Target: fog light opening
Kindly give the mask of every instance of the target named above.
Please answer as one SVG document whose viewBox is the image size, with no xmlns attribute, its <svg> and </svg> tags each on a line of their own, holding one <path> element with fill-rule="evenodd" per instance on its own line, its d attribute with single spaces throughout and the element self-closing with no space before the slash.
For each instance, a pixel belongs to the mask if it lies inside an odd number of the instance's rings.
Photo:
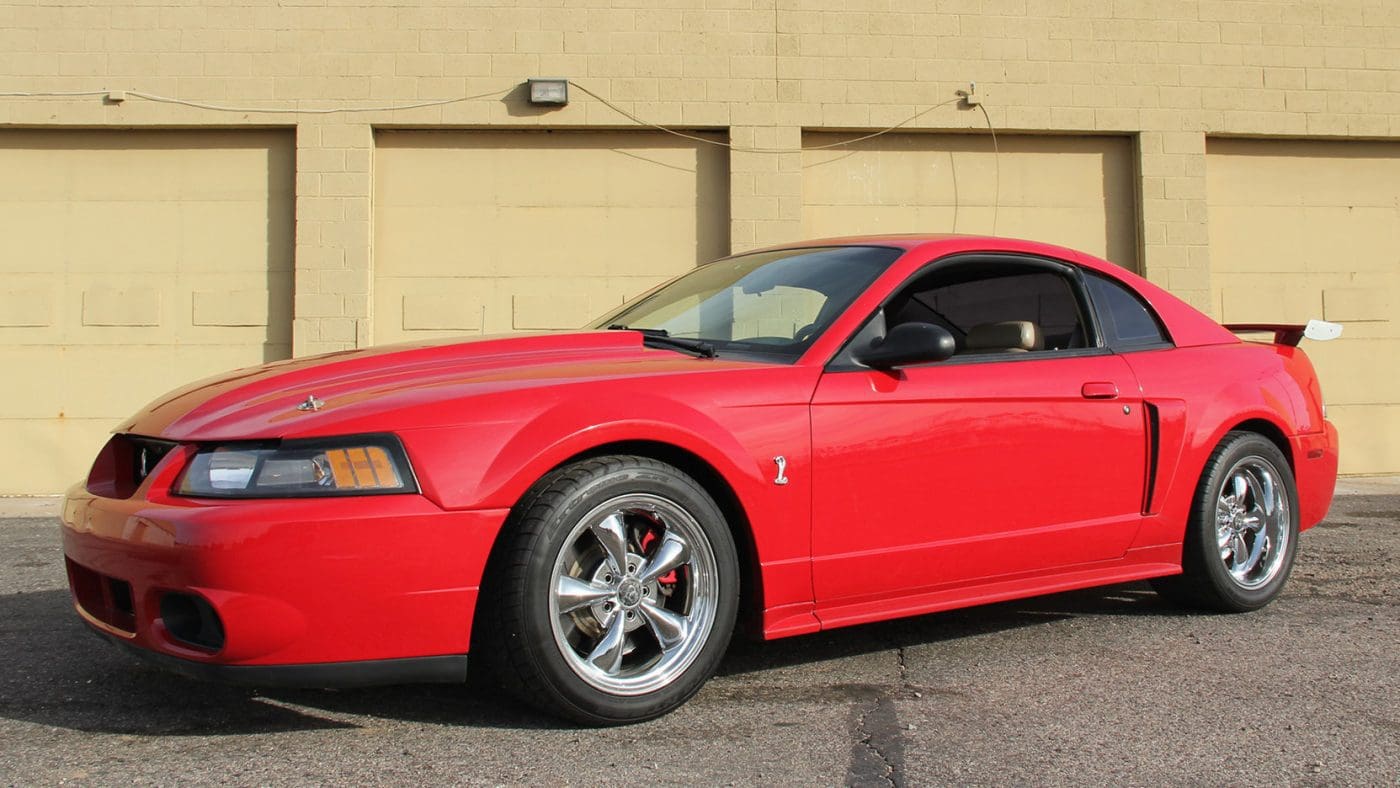
<svg viewBox="0 0 1400 788">
<path fill-rule="evenodd" d="M 224 646 L 225 636 L 221 621 L 212 606 L 201 597 L 183 593 L 169 592 L 162 596 L 160 604 L 160 614 L 166 630 L 172 638 L 182 644 L 217 653 Z"/>
<path fill-rule="evenodd" d="M 129 583 L 111 578 L 106 578 L 113 611 L 120 616 L 134 620 L 135 610 L 132 589 Z"/>
</svg>

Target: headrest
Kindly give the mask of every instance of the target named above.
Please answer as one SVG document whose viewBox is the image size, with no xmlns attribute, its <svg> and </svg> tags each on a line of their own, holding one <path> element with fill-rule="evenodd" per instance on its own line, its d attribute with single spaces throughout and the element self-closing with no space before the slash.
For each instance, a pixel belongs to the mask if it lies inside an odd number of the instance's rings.
<svg viewBox="0 0 1400 788">
<path fill-rule="evenodd" d="M 1004 321 L 1002 322 L 974 325 L 968 332 L 966 339 L 966 346 L 969 351 L 1004 351 L 1023 352 L 1044 349 L 1043 333 L 1038 325 L 1030 321 Z"/>
</svg>

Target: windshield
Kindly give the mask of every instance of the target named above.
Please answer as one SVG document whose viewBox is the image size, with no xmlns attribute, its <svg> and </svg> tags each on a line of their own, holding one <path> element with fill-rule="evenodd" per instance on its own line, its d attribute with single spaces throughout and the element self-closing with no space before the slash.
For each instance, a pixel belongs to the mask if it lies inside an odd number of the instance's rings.
<svg viewBox="0 0 1400 788">
<path fill-rule="evenodd" d="M 671 337 L 703 340 L 721 354 L 734 353 L 797 358 L 902 252 L 898 249 L 882 247 L 823 247 L 762 252 L 732 257 L 701 266 L 595 322 L 591 328 L 619 327 L 664 333 Z"/>
</svg>

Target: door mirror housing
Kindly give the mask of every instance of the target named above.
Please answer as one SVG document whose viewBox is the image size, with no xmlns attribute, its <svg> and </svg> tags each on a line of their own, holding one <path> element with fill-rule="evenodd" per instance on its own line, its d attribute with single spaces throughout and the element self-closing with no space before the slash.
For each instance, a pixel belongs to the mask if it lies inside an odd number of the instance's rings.
<svg viewBox="0 0 1400 788">
<path fill-rule="evenodd" d="M 885 370 L 912 364 L 942 361 L 952 356 L 956 350 L 956 340 L 948 330 L 934 324 L 918 322 L 898 323 L 885 337 L 873 340 L 868 347 L 855 354 L 855 360 L 872 368 Z"/>
</svg>

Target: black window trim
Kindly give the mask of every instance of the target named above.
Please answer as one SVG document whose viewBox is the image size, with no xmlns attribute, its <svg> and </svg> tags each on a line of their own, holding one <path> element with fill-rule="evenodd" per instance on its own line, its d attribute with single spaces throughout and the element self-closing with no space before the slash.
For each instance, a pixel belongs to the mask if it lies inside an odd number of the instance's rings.
<svg viewBox="0 0 1400 788">
<path fill-rule="evenodd" d="M 1095 275 L 1126 291 L 1144 310 L 1156 326 L 1160 334 L 1167 339 L 1159 341 L 1111 341 L 1106 332 L 1101 335 L 1101 341 L 1116 354 L 1123 354 L 1176 348 L 1169 331 L 1156 310 L 1130 286 L 1108 273 L 1093 269 L 1090 274 Z M 1085 296 L 1098 322 L 1100 310 L 1107 310 L 1107 306 L 1096 303 L 1086 280 L 1084 286 Z M 1084 279 L 1082 272 L 1079 278 Z"/>
<path fill-rule="evenodd" d="M 1062 275 L 1068 280 L 1086 330 L 1086 347 L 1012 354 L 957 355 L 942 361 L 908 365 L 900 368 L 922 368 L 994 363 L 1017 363 L 1026 361 L 1099 356 L 1115 354 L 1115 350 L 1109 347 L 1096 309 L 1090 297 L 1081 267 L 1061 260 L 1019 252 L 986 251 L 982 252 L 956 252 L 924 264 L 893 289 L 846 340 L 824 367 L 827 372 L 871 371 L 870 367 L 853 360 L 854 344 L 889 304 L 905 287 L 937 269 L 961 265 L 976 265 L 988 262 L 1006 262 L 1049 271 Z M 1134 345 L 1134 350 L 1149 349 Z"/>
</svg>

